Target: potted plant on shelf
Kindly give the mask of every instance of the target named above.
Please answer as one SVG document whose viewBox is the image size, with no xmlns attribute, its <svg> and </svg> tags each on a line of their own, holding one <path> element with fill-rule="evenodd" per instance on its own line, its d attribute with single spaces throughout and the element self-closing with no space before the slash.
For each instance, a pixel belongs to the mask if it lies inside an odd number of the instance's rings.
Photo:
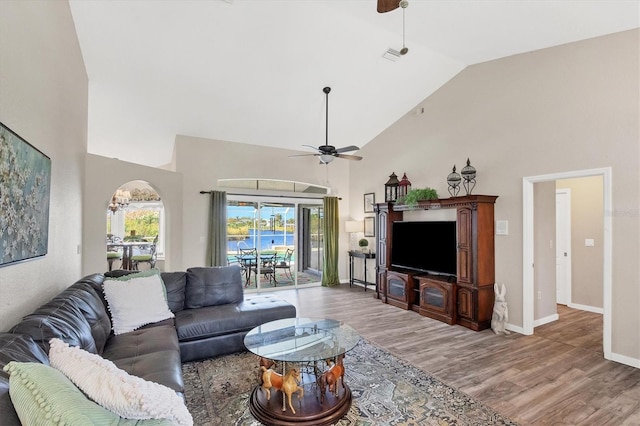
<svg viewBox="0 0 640 426">
<path fill-rule="evenodd" d="M 367 249 L 369 242 L 366 238 L 361 238 L 358 243 L 359 246 L 362 252 L 365 253 L 368 251 Z"/>
<path fill-rule="evenodd" d="M 416 206 L 419 201 L 427 200 L 438 199 L 438 195 L 435 189 L 427 187 L 419 189 L 418 188 L 409 190 L 405 196 L 399 198 L 397 202 L 399 204 L 404 204 L 410 206 Z"/>
</svg>

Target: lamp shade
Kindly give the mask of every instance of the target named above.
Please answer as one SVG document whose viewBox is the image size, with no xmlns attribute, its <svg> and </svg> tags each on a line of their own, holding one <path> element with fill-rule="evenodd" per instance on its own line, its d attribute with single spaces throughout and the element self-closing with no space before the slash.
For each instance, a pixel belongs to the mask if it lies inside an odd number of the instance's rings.
<svg viewBox="0 0 640 426">
<path fill-rule="evenodd" d="M 345 231 L 348 233 L 364 232 L 364 225 L 363 221 L 346 221 L 345 224 Z"/>
</svg>

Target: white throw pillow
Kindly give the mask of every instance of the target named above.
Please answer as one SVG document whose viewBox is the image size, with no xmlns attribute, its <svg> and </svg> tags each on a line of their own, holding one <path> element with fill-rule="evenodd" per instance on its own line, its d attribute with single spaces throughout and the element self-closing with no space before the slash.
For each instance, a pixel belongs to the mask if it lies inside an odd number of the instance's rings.
<svg viewBox="0 0 640 426">
<path fill-rule="evenodd" d="M 132 331 L 142 326 L 175 317 L 169 308 L 166 298 L 166 291 L 159 273 L 154 275 L 133 278 L 126 281 L 106 279 L 103 284 L 103 291 L 111 314 L 113 330 L 116 335 Z"/>
<path fill-rule="evenodd" d="M 61 340 L 55 338 L 50 340 L 50 348 L 49 357 L 51 366 L 60 371 L 90 398 L 98 404 L 122 417 L 132 419 L 167 419 L 178 425 L 193 426 L 193 420 L 182 399 L 171 389 L 163 385 L 145 380 L 139 377 L 131 375 L 117 367 L 114 363 L 99 356 L 69 345 Z"/>
</svg>

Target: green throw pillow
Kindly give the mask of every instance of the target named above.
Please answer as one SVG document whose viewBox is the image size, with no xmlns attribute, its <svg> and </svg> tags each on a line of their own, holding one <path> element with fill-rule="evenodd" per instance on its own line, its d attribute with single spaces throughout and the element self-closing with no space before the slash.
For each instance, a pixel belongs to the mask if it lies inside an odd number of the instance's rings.
<svg viewBox="0 0 640 426">
<path fill-rule="evenodd" d="M 166 300 L 167 298 L 167 293 L 166 288 L 162 279 L 160 270 L 156 268 L 154 268 L 147 270 L 133 273 L 124 275 L 119 277 L 109 277 L 105 280 L 125 281 L 129 281 L 136 278 L 142 278 L 151 276 L 156 275 L 160 276 L 160 280 L 162 281 L 162 287 Z"/>
<path fill-rule="evenodd" d="M 27 425 L 44 425 L 48 424 L 65 425 L 120 425 L 124 426 L 139 425 L 167 426 L 173 424 L 168 420 L 138 420 L 124 419 L 102 407 L 89 399 L 61 372 L 49 366 L 38 363 L 23 363 L 12 361 L 5 366 L 4 370 L 10 374 L 10 382 L 9 393 L 15 409 L 22 424 Z"/>
<path fill-rule="evenodd" d="M 156 268 L 152 269 L 129 274 L 118 277 L 112 277 L 106 278 L 109 280 L 124 281 L 128 281 L 136 278 L 140 278 L 147 277 L 155 275 L 160 275 L 160 270 Z"/>
</svg>

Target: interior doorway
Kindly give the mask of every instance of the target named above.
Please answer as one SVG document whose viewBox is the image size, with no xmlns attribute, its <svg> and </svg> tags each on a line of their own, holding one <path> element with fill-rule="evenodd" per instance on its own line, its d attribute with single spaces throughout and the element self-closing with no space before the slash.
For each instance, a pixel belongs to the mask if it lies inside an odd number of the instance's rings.
<svg viewBox="0 0 640 426">
<path fill-rule="evenodd" d="M 106 233 L 108 270 L 137 268 L 141 258 L 149 257 L 142 266 L 149 268 L 158 266 L 159 269 L 164 270 L 165 248 L 165 213 L 164 204 L 160 196 L 150 182 L 139 180 L 134 180 L 123 184 L 114 192 L 107 207 L 106 216 Z M 132 243 L 140 243 L 138 246 Z"/>
<path fill-rule="evenodd" d="M 556 258 L 556 304 L 567 305 L 571 303 L 571 289 L 572 281 L 571 268 L 572 266 L 571 255 L 571 191 L 570 188 L 556 189 L 556 248 L 555 252 Z"/>
<path fill-rule="evenodd" d="M 534 326 L 534 246 L 535 242 L 534 219 L 534 183 L 595 176 L 601 176 L 603 184 L 603 209 L 605 213 L 612 210 L 612 193 L 611 168 L 601 168 L 527 177 L 523 178 L 523 332 L 528 335 L 533 334 Z M 605 359 L 612 359 L 611 348 L 612 327 L 611 323 L 612 307 L 612 238 L 611 231 L 612 219 L 610 215 L 602 214 L 603 238 L 602 298 L 603 302 L 603 351 Z"/>
</svg>

